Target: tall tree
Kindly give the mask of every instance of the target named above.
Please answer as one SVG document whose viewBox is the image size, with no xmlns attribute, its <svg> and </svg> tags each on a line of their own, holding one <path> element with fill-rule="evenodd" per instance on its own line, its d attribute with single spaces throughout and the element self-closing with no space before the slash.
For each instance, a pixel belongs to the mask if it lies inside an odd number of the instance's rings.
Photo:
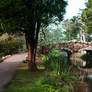
<svg viewBox="0 0 92 92">
<path fill-rule="evenodd" d="M 50 20 L 54 17 L 56 17 L 59 19 L 57 20 L 62 20 L 63 16 L 65 12 L 66 1 L 62 0 L 0 0 L 0 24 L 2 24 L 1 27 L 3 30 L 10 32 L 14 32 L 15 34 L 15 30 L 17 32 L 21 31 L 25 33 L 25 37 L 28 50 L 28 56 L 29 64 L 28 62 L 29 68 L 29 70 L 32 71 L 36 71 L 37 69 L 35 62 L 36 53 L 38 41 L 38 35 L 42 24 L 43 22 L 46 26 L 48 24 Z"/>
<path fill-rule="evenodd" d="M 85 23 L 84 30 L 86 30 L 88 34 L 92 33 L 92 0 L 88 0 L 88 2 L 86 4 L 87 7 L 83 10 L 82 15 L 82 21 Z"/>
<path fill-rule="evenodd" d="M 40 31 L 39 38 L 40 44 L 44 45 L 49 44 L 57 43 L 61 41 L 63 37 L 63 32 L 61 27 L 62 27 L 60 23 L 59 23 L 56 25 L 52 23 L 51 25 L 47 27 L 42 27 L 44 28 Z M 53 26 L 54 26 L 54 27 L 53 28 Z"/>
<path fill-rule="evenodd" d="M 64 31 L 65 37 L 66 35 L 66 40 L 69 40 L 78 39 L 78 35 L 80 31 L 80 25 L 79 20 L 77 16 L 73 16 L 73 18 L 65 20 L 63 23 L 63 26 L 66 31 Z"/>
</svg>

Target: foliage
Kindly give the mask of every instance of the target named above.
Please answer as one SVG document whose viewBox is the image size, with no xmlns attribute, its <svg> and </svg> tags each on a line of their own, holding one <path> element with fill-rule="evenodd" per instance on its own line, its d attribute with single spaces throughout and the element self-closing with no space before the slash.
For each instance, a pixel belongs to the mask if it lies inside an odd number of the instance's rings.
<svg viewBox="0 0 92 92">
<path fill-rule="evenodd" d="M 69 86 L 65 86 L 62 88 L 57 90 L 56 92 L 69 92 Z"/>
<path fill-rule="evenodd" d="M 1 54 L 0 52 L 0 57 L 4 56 L 5 54 L 3 51 Z"/>
<path fill-rule="evenodd" d="M 82 20 L 85 24 L 85 26 L 83 26 L 87 29 L 85 29 L 89 34 L 92 33 L 92 0 L 88 0 L 87 4 L 86 5 L 87 7 L 83 10 L 82 15 Z"/>
<path fill-rule="evenodd" d="M 80 57 L 84 60 L 88 59 L 87 58 L 87 54 L 85 54 Z"/>
<path fill-rule="evenodd" d="M 59 56 L 59 50 L 55 50 L 51 52 L 50 55 L 53 56 L 57 56 L 55 57 Z"/>
<path fill-rule="evenodd" d="M 78 82 L 77 78 L 73 75 L 73 73 L 68 70 L 68 64 L 67 66 L 68 61 L 67 63 L 66 58 L 67 58 L 65 53 L 62 51 L 61 50 L 62 54 L 60 54 L 60 50 L 54 50 L 48 55 L 48 59 L 45 59 L 45 66 L 48 71 L 47 75 L 46 75 L 42 81 L 42 84 L 45 84 L 43 85 L 47 84 L 51 86 L 52 87 L 48 90 L 51 90 L 51 92 L 73 92 L 73 91 L 75 92 L 76 89 L 77 91 Z M 75 90 L 74 89 L 75 87 Z"/>
<path fill-rule="evenodd" d="M 28 67 L 24 65 L 20 66 L 19 71 L 17 71 L 16 76 L 14 80 L 12 80 L 12 84 L 7 88 L 3 90 L 5 91 L 2 92 L 10 92 L 10 90 L 13 92 L 69 92 L 68 89 L 69 91 L 69 87 L 67 85 L 63 86 L 59 89 L 53 89 L 55 88 L 51 85 L 47 84 L 42 84 L 42 82 L 45 76 L 48 72 L 49 71 L 43 71 L 45 72 L 39 71 L 35 72 L 37 73 L 27 71 L 27 69 Z"/>
<path fill-rule="evenodd" d="M 86 60 L 86 66 L 85 67 L 91 68 L 92 67 L 92 63 L 91 60 L 92 62 L 92 57 L 90 53 L 90 55 L 86 54 L 82 55 L 81 57 L 85 62 Z"/>
<path fill-rule="evenodd" d="M 12 54 L 20 51 L 18 50 L 21 48 L 22 50 L 23 47 L 21 46 L 25 43 L 22 43 L 21 38 L 20 36 L 20 38 L 16 36 L 12 35 L 12 36 L 7 34 L 3 34 L 0 38 L 0 49 L 1 47 L 0 52 L 1 54 L 3 51 L 4 55 L 3 56 L 8 54 Z"/>
<path fill-rule="evenodd" d="M 65 29 L 64 33 L 66 38 L 66 40 L 71 40 L 78 39 L 78 37 L 80 30 L 80 25 L 79 20 L 77 16 L 74 16 L 73 18 L 65 20 L 64 22 L 63 20 L 63 28 Z"/>
<path fill-rule="evenodd" d="M 48 60 L 48 56 L 42 56 L 41 60 L 42 58 L 42 61 L 47 61 Z"/>
<path fill-rule="evenodd" d="M 0 56 L 0 64 L 2 62 L 2 58 Z"/>
<path fill-rule="evenodd" d="M 62 55 L 59 55 L 59 50 L 55 50 L 53 51 L 48 55 L 48 59 L 46 60 L 44 64 L 46 68 L 47 69 L 53 71 L 54 71 L 58 74 L 60 75 L 60 71 L 61 72 L 65 70 L 66 67 L 67 69 L 66 64 L 67 66 L 67 61 L 66 56 Z"/>
<path fill-rule="evenodd" d="M 0 62 L 2 62 L 2 57 L 6 55 L 5 54 L 3 51 L 1 54 L 0 52 Z"/>
<path fill-rule="evenodd" d="M 17 0 L 15 1 L 9 0 L 3 0 L 2 2 L 1 0 L 0 7 L 0 17 L 1 15 L 0 22 L 0 26 L 1 24 L 0 28 L 4 31 L 12 32 L 13 33 L 21 31 L 28 35 L 29 33 L 32 37 L 33 36 L 32 34 L 36 35 L 34 37 L 33 39 L 37 39 L 35 37 L 39 35 L 33 33 L 39 33 L 39 30 L 36 30 L 39 29 L 38 26 L 36 27 L 38 28 L 34 27 L 40 23 L 41 25 L 40 27 L 42 26 L 41 22 L 42 23 L 47 26 L 48 24 L 49 26 L 49 23 L 53 22 L 52 19 L 54 17 L 58 17 L 55 19 L 60 20 L 64 19 L 63 18 L 63 16 L 65 12 L 66 1 L 62 0 L 40 0 L 34 1 L 26 0 L 28 1 L 24 0 L 19 0 L 21 1 Z"/>
<path fill-rule="evenodd" d="M 43 79 L 41 83 L 45 85 L 46 84 L 50 85 L 52 88 L 49 88 L 53 90 L 52 92 L 71 92 L 73 91 L 73 82 L 74 80 L 72 76 L 73 76 L 72 73 L 71 73 L 67 71 L 66 72 L 62 72 L 60 76 L 59 76 L 53 72 L 51 72 L 47 73 L 47 74 L 44 79 L 44 81 Z M 62 90 L 63 91 L 61 91 L 61 90 Z M 65 90 L 67 91 L 64 91 Z"/>
<path fill-rule="evenodd" d="M 39 34 L 39 40 L 40 44 L 39 42 L 40 45 L 45 45 L 50 44 L 57 43 L 61 41 L 63 37 L 63 31 L 61 23 L 51 23 L 49 26 L 41 28 L 41 30 Z"/>
<path fill-rule="evenodd" d="M 29 66 L 29 70 L 32 71 L 37 70 L 36 67 L 35 60 L 37 48 L 38 42 L 38 35 L 42 24 L 45 24 L 47 26 L 51 21 L 52 23 L 52 18 L 55 17 L 56 17 L 58 21 L 61 21 L 63 18 L 64 12 L 65 14 L 66 1 L 62 0 L 3 0 L 3 1 L 1 0 L 0 5 L 0 22 L 1 26 L 0 26 L 2 30 L 14 33 L 16 32 L 20 32 L 21 31 L 25 33 L 25 37 L 27 46 L 28 48 L 28 52 L 32 53 L 28 56 L 28 58 L 30 62 L 34 62 L 35 63 L 30 63 Z"/>
<path fill-rule="evenodd" d="M 5 52 L 7 54 L 12 54 L 18 52 L 18 47 L 19 49 L 20 42 L 17 42 L 16 40 L 14 41 L 8 41 L 2 42 L 1 40 L 0 44 L 0 48 L 2 48 L 0 51 L 1 52 Z"/>
<path fill-rule="evenodd" d="M 44 77 L 46 72 L 37 71 L 36 73 L 27 71 L 28 68 L 27 65 L 25 66 L 20 66 L 19 71 L 17 71 L 16 76 L 14 79 L 13 81 L 12 79 L 12 84 L 2 92 L 11 92 L 9 91 L 16 92 L 47 92 L 47 91 L 49 87 L 49 85 L 42 85 L 41 82 L 42 81 Z"/>
<path fill-rule="evenodd" d="M 49 85 L 51 88 L 48 89 L 53 91 L 51 92 L 76 92 L 77 89 L 79 84 L 79 80 L 76 76 L 72 75 L 74 74 L 69 71 L 64 71 L 64 73 L 63 71 L 59 77 L 55 72 L 48 72 L 47 74 L 41 82 L 43 85 Z"/>
</svg>

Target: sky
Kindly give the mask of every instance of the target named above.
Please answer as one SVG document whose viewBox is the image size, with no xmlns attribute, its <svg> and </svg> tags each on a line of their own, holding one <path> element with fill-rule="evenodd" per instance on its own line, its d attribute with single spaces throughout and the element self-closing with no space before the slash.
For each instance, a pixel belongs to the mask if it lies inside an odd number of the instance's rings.
<svg viewBox="0 0 92 92">
<path fill-rule="evenodd" d="M 85 7 L 85 2 L 88 0 L 68 0 L 68 5 L 66 9 L 66 13 L 64 19 L 69 19 L 73 17 L 74 16 L 78 15 L 80 9 L 84 9 Z"/>
<path fill-rule="evenodd" d="M 77 16 L 80 10 L 80 9 L 84 9 L 86 7 L 85 4 L 87 0 L 68 0 L 68 6 L 67 4 L 66 10 L 66 14 L 64 15 L 64 19 L 69 19 L 73 17 L 73 16 Z M 52 30 L 58 28 L 53 24 L 52 24 L 49 26 Z M 62 23 L 61 21 L 61 24 L 57 27 L 61 27 Z M 66 0 L 66 1 L 67 1 L 67 0 Z"/>
</svg>

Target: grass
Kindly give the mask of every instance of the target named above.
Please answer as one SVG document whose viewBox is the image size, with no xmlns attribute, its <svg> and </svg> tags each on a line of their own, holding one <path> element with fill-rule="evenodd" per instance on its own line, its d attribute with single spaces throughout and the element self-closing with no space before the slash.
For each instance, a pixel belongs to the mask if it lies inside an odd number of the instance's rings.
<svg viewBox="0 0 92 92">
<path fill-rule="evenodd" d="M 34 72 L 30 72 L 26 69 L 28 68 L 27 65 L 24 65 L 20 66 L 19 70 L 17 72 L 14 80 L 12 80 L 12 82 L 10 86 L 3 91 L 4 92 L 49 92 L 47 90 L 49 86 L 47 85 L 42 85 L 41 82 L 43 80 L 46 73 L 46 71 L 42 72 L 43 71 L 37 71 L 36 73 Z M 44 69 L 44 67 L 43 66 L 39 66 L 40 69 Z"/>
</svg>

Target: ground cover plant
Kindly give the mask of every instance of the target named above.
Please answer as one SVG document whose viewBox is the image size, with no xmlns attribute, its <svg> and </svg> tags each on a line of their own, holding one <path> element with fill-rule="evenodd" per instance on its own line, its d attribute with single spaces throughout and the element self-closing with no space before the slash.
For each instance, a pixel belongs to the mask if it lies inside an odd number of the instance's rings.
<svg viewBox="0 0 92 92">
<path fill-rule="evenodd" d="M 77 90 L 78 86 L 77 83 L 78 85 L 78 80 L 69 69 L 69 63 L 68 65 L 67 55 L 64 51 L 60 50 L 53 50 L 48 56 L 41 58 L 46 61 L 45 62 L 45 64 L 44 62 L 45 68 L 49 71 L 48 73 L 45 77 L 42 83 L 45 84 L 51 85 L 52 86 L 52 90 L 55 90 L 50 92 L 75 92 Z"/>
<path fill-rule="evenodd" d="M 14 92 L 70 92 L 69 89 L 70 89 L 68 85 L 67 84 L 69 82 L 66 82 L 66 85 L 62 80 L 61 82 L 59 78 L 57 78 L 56 81 L 54 81 L 56 77 L 55 75 L 54 77 L 54 74 L 50 72 L 49 71 L 49 73 L 48 72 L 47 70 L 45 71 L 37 71 L 36 73 L 34 72 L 30 72 L 26 69 L 28 68 L 26 64 L 26 66 L 24 65 L 22 65 L 17 72 L 16 75 L 15 79 L 13 80 L 10 86 L 3 91 L 4 92 L 11 92 L 9 91 Z M 42 66 L 37 67 L 40 69 L 44 69 L 44 67 Z M 62 75 L 62 79 L 64 76 L 68 77 L 65 73 L 65 76 L 63 73 Z M 71 81 L 71 79 L 69 80 L 66 78 L 65 77 L 65 81 Z M 50 73 L 53 75 L 49 75 L 49 74 Z M 47 76 L 49 77 L 46 78 L 46 76 Z M 51 81 L 50 79 L 51 77 Z M 47 82 L 46 80 L 47 79 Z"/>
<path fill-rule="evenodd" d="M 44 76 L 46 72 L 38 71 L 36 73 L 34 72 L 30 72 L 26 69 L 28 69 L 27 65 L 24 65 L 20 67 L 16 74 L 16 76 L 14 80 L 13 80 L 11 85 L 6 89 L 2 92 L 11 92 L 9 91 L 14 92 L 48 92 L 46 90 L 48 87 L 48 85 L 42 85 L 41 82 L 42 81 Z M 40 69 L 44 68 L 45 67 L 40 67 Z"/>
</svg>

